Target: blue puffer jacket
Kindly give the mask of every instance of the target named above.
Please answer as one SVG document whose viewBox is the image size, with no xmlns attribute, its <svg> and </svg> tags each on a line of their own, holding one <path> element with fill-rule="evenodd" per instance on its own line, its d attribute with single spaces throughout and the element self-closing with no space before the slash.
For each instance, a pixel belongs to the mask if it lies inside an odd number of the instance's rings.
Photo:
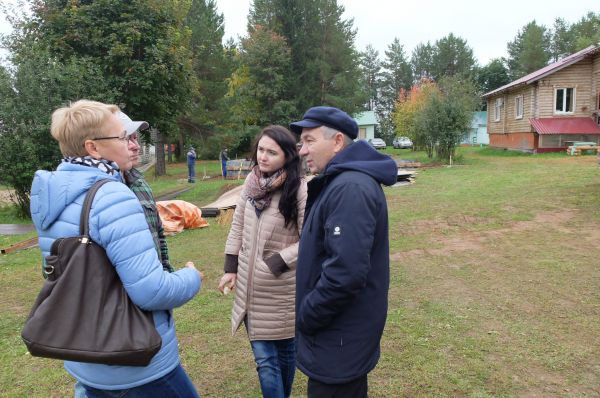
<svg viewBox="0 0 600 398">
<path fill-rule="evenodd" d="M 332 159 L 321 174 L 308 183 L 308 197 L 299 248 L 296 279 L 297 349 L 297 365 L 309 377 L 327 384 L 345 383 L 367 374 L 377 364 L 380 353 L 380 341 L 386 320 L 389 283 L 389 255 L 387 203 L 380 184 L 392 185 L 397 179 L 397 166 L 391 158 L 376 151 L 362 140 L 346 148 Z"/>
<path fill-rule="evenodd" d="M 39 236 L 39 242 L 43 256 L 47 256 L 54 239 L 79 235 L 79 218 L 85 194 L 97 180 L 109 178 L 116 182 L 103 185 L 96 195 L 90 213 L 90 237 L 105 249 L 132 301 L 143 309 L 153 311 L 155 325 L 162 339 L 162 347 L 147 367 L 113 366 L 66 361 L 64 365 L 67 371 L 79 381 L 94 388 L 110 390 L 130 388 L 148 383 L 167 374 L 179 364 L 178 346 L 173 318 L 169 310 L 187 303 L 199 291 L 201 282 L 198 272 L 185 268 L 173 273 L 164 272 L 157 255 L 156 249 L 139 201 L 126 185 L 122 184 L 119 176 L 111 176 L 95 168 L 72 164 L 61 163 L 55 172 L 41 171 L 36 172 L 31 191 L 31 215 Z"/>
</svg>

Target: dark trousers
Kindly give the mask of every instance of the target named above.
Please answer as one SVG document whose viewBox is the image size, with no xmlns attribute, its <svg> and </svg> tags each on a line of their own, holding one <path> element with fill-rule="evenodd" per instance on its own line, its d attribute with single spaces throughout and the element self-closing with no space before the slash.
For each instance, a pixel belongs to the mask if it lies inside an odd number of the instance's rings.
<svg viewBox="0 0 600 398">
<path fill-rule="evenodd" d="M 308 398 L 368 398 L 368 387 L 367 374 L 359 378 L 343 384 L 326 384 L 310 378 L 308 380 Z"/>
</svg>

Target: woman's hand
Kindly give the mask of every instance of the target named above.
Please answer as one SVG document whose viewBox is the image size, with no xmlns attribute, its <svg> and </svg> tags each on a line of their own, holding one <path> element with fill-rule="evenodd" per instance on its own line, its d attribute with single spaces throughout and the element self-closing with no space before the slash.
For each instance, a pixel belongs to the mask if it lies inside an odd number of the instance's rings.
<svg viewBox="0 0 600 398">
<path fill-rule="evenodd" d="M 199 275 L 201 280 L 203 281 L 204 280 L 204 276 L 202 272 L 197 269 L 192 261 L 188 261 L 185 265 L 185 267 L 194 269 L 194 270 L 198 272 Z"/>
<path fill-rule="evenodd" d="M 219 291 L 223 294 L 228 294 L 230 290 L 234 290 L 237 278 L 237 274 L 235 273 L 225 273 L 222 277 L 219 283 L 218 287 Z"/>
</svg>

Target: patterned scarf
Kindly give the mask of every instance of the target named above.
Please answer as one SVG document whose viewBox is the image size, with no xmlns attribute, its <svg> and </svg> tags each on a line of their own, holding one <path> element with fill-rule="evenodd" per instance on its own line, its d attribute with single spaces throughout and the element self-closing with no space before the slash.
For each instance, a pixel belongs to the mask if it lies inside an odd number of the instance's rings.
<svg viewBox="0 0 600 398">
<path fill-rule="evenodd" d="M 82 157 L 66 157 L 62 159 L 61 163 L 68 163 L 81 165 L 96 168 L 110 175 L 117 175 L 120 171 L 118 165 L 114 161 L 110 161 L 105 159 L 95 159 L 89 156 Z"/>
<path fill-rule="evenodd" d="M 274 173 L 268 177 L 264 177 L 260 171 L 258 165 L 255 165 L 252 170 L 244 188 L 244 194 L 255 208 L 258 216 L 266 208 L 270 205 L 273 192 L 280 188 L 286 180 L 287 174 L 283 168 Z"/>
</svg>

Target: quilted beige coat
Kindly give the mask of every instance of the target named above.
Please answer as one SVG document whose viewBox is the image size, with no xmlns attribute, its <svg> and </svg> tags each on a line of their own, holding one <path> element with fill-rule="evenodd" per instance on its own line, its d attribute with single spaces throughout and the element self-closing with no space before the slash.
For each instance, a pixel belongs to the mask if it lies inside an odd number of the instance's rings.
<svg viewBox="0 0 600 398">
<path fill-rule="evenodd" d="M 238 266 L 232 315 L 232 335 L 236 332 L 246 316 L 249 340 L 277 340 L 295 337 L 295 279 L 299 237 L 303 221 L 307 192 L 306 180 L 302 179 L 298 192 L 298 223 L 284 228 L 284 217 L 279 213 L 278 206 L 281 194 L 280 190 L 274 193 L 270 205 L 257 217 L 255 210 L 243 193 L 237 203 L 225 249 L 225 254 L 238 255 Z M 278 252 L 290 269 L 278 277 L 274 276 L 263 260 Z"/>
</svg>

